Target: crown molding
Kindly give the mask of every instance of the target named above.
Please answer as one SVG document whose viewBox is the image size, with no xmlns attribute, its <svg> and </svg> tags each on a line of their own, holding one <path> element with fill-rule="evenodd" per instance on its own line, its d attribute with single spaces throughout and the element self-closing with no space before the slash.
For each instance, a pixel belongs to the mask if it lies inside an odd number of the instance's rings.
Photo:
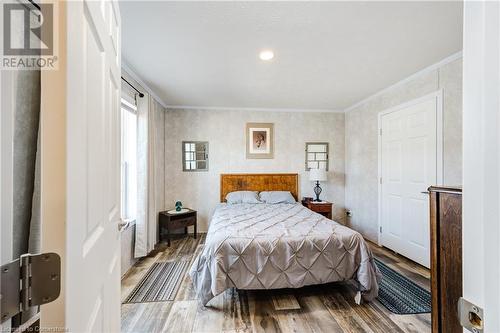
<svg viewBox="0 0 500 333">
<path fill-rule="evenodd" d="M 445 65 L 458 59 L 462 58 L 462 51 L 453 54 L 445 58 L 440 61 L 425 68 L 407 77 L 402 80 L 383 89 L 367 97 L 344 109 L 345 114 L 346 113 L 371 100 L 381 95 L 386 92 L 413 80 L 418 77 L 425 74 L 433 71 Z"/>
<path fill-rule="evenodd" d="M 122 68 L 126 71 L 128 75 L 134 79 L 141 87 L 144 90 L 166 109 L 167 107 L 165 101 L 164 101 L 151 89 L 150 89 L 148 85 L 146 85 L 139 75 L 137 75 L 135 70 L 131 68 L 131 66 L 122 59 Z"/>
<path fill-rule="evenodd" d="M 206 106 L 199 106 L 177 105 L 167 105 L 166 108 L 169 109 L 199 110 L 203 110 L 212 111 L 216 110 L 223 111 L 236 111 L 259 112 L 292 112 L 319 113 L 344 113 L 344 110 L 322 109 L 307 109 L 285 108 L 258 108 L 236 107 L 228 107 Z"/>
</svg>

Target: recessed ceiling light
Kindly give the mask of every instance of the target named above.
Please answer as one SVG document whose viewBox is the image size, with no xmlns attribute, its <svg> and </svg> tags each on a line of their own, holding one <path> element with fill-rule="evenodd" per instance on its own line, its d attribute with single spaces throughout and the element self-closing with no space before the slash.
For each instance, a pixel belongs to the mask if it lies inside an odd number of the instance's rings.
<svg viewBox="0 0 500 333">
<path fill-rule="evenodd" d="M 273 51 L 269 50 L 265 50 L 260 52 L 259 57 L 261 60 L 268 61 L 274 58 L 274 54 Z"/>
</svg>

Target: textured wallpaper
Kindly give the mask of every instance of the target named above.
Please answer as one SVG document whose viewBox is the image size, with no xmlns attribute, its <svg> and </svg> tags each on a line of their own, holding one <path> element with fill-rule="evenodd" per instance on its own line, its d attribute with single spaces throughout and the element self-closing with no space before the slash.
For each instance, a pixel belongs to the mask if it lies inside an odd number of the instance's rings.
<svg viewBox="0 0 500 333">
<path fill-rule="evenodd" d="M 168 109 L 165 118 L 165 161 L 166 183 L 166 207 L 173 207 L 176 200 L 182 201 L 184 205 L 198 211 L 198 223 L 200 231 L 206 231 L 211 216 L 219 201 L 220 173 L 271 173 L 286 172 L 299 173 L 299 196 L 312 196 L 313 183 L 309 181 L 308 174 L 305 170 L 305 142 L 329 142 L 330 161 L 329 181 L 323 185 L 322 199 L 334 202 L 334 219 L 340 222 L 344 222 L 344 167 L 345 131 L 344 114 L 340 113 L 290 112 L 252 112 L 248 111 Z M 245 146 L 245 127 L 247 122 L 255 122 L 274 123 L 275 146 L 274 159 L 246 159 Z M 209 141 L 209 172 L 182 172 L 182 149 L 181 144 L 182 140 Z"/>
<path fill-rule="evenodd" d="M 353 215 L 347 221 L 348 225 L 361 233 L 367 238 L 373 241 L 377 241 L 378 214 L 378 113 L 390 108 L 433 92 L 439 89 L 443 89 L 444 163 L 444 183 L 448 185 L 460 185 L 462 181 L 462 59 L 458 59 L 431 72 L 425 73 L 374 98 L 346 113 L 345 117 L 346 167 L 346 185 L 345 190 L 346 208 L 352 211 Z"/>
<path fill-rule="evenodd" d="M 458 59 L 431 72 L 427 72 L 372 99 L 345 114 L 337 113 L 281 112 L 263 112 L 219 110 L 168 109 L 165 116 L 165 208 L 173 207 L 175 200 L 181 200 L 185 206 L 195 209 L 199 212 L 199 231 L 206 231 L 211 216 L 219 200 L 220 173 L 298 172 L 300 196 L 312 196 L 313 185 L 308 179 L 308 174 L 304 169 L 304 154 L 305 142 L 330 142 L 330 163 L 329 182 L 324 184 L 322 198 L 334 202 L 334 219 L 347 224 L 370 240 L 377 241 L 378 211 L 378 148 L 377 133 L 379 112 L 441 89 L 444 93 L 444 180 L 446 184 L 453 185 L 461 184 L 462 172 L 462 60 Z M 247 122 L 272 122 L 275 127 L 275 159 L 252 160 L 245 157 L 245 126 Z M 209 141 L 209 172 L 182 172 L 182 149 L 181 144 L 182 140 Z M 353 212 L 353 216 L 345 221 L 345 207 Z"/>
</svg>

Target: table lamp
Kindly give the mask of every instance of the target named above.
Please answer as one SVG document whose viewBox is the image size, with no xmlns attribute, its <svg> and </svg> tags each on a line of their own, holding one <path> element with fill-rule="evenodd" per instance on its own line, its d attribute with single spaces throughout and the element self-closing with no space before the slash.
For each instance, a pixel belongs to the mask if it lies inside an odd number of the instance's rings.
<svg viewBox="0 0 500 333">
<path fill-rule="evenodd" d="M 314 181 L 316 182 L 316 186 L 314 188 L 314 192 L 316 195 L 316 199 L 313 201 L 317 202 L 321 201 L 319 197 L 319 196 L 322 191 L 321 187 L 320 186 L 320 181 L 326 181 L 327 179 L 327 174 L 325 169 L 310 169 L 310 176 L 309 174 L 310 181 Z"/>
</svg>

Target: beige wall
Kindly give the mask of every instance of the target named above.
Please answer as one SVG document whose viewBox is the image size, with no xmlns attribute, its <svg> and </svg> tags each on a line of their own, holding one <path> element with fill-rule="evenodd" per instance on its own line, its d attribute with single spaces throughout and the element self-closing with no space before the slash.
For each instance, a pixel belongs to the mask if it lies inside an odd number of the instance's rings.
<svg viewBox="0 0 500 333">
<path fill-rule="evenodd" d="M 323 187 L 322 198 L 335 203 L 334 218 L 342 223 L 344 217 L 344 137 L 344 113 L 285 112 L 255 112 L 245 111 L 172 109 L 167 111 L 165 122 L 165 137 L 166 203 L 167 207 L 172 207 L 176 200 L 182 201 L 184 205 L 198 211 L 199 231 L 206 231 L 213 211 L 219 201 L 220 173 L 285 172 L 299 173 L 299 196 L 312 196 L 313 185 L 308 179 L 308 174 L 305 170 L 305 142 L 315 141 L 330 142 L 330 164 L 329 181 Z M 275 143 L 274 159 L 247 160 L 245 156 L 245 127 L 247 122 L 267 122 L 274 123 Z M 180 143 L 184 140 L 209 141 L 209 172 L 182 172 L 182 148 Z"/>
<path fill-rule="evenodd" d="M 347 223 L 354 229 L 360 232 L 367 238 L 373 241 L 377 241 L 378 213 L 378 140 L 377 136 L 378 122 L 378 113 L 390 108 L 433 92 L 439 89 L 443 89 L 444 99 L 443 123 L 444 129 L 444 183 L 450 185 L 459 185 L 462 181 L 462 59 L 460 58 L 429 72 L 424 73 L 369 100 L 346 113 L 345 118 L 346 186 L 345 190 L 346 208 L 352 211 L 352 216 Z"/>
</svg>

